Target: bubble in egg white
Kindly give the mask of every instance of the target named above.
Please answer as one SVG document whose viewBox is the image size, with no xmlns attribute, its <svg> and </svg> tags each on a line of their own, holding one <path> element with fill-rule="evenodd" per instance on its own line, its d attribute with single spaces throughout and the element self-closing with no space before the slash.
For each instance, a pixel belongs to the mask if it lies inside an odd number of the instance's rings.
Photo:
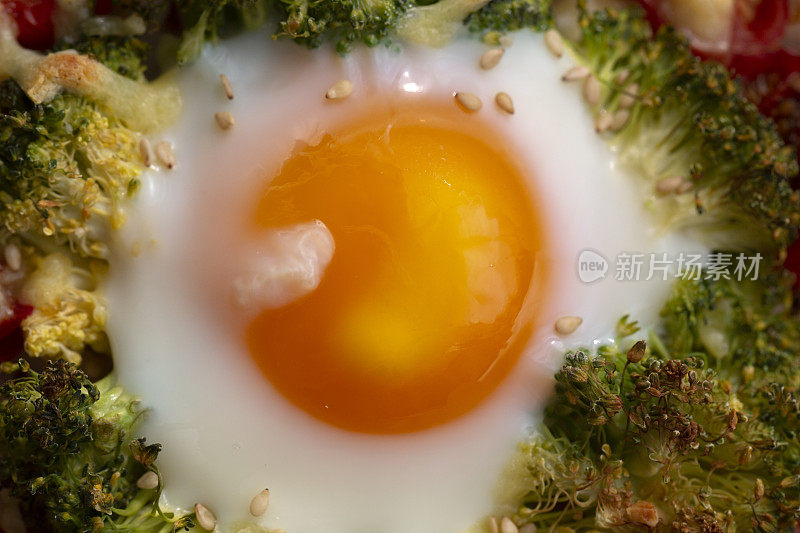
<svg viewBox="0 0 800 533">
<path fill-rule="evenodd" d="M 603 278 L 589 285 L 579 280 L 575 265 L 582 250 L 590 248 L 610 260 L 620 251 L 673 252 L 700 249 L 678 235 L 654 235 L 633 180 L 616 167 L 612 153 L 594 131 L 592 116 L 581 101 L 580 86 L 562 83 L 559 76 L 573 64 L 568 57 L 553 58 L 538 35 L 522 31 L 494 69 L 485 72 L 477 64 L 486 47 L 475 40 L 461 39 L 442 49 L 360 49 L 344 59 L 325 49 L 309 51 L 287 42 L 272 43 L 263 32 L 247 34 L 207 50 L 197 62 L 178 73 L 187 111 L 165 137 L 174 143 L 178 162 L 173 171 L 145 176 L 143 190 L 115 247 L 108 289 L 109 329 L 118 377 L 151 408 L 141 432 L 165 446 L 160 459 L 168 503 L 187 509 L 199 501 L 215 511 L 222 532 L 248 517 L 249 500 L 269 486 L 270 506 L 260 523 L 294 533 L 437 533 L 462 531 L 493 509 L 493 485 L 526 427 L 532 424 L 549 390 L 551 372 L 565 346 L 595 346 L 612 336 L 618 317 L 630 313 L 645 325 L 654 321 L 670 285 L 658 279 L 635 282 L 614 281 L 612 266 Z M 261 189 L 252 185 L 276 171 L 298 141 L 312 143 L 327 128 L 346 118 L 361 98 L 401 91 L 420 97 L 472 92 L 485 103 L 480 111 L 463 120 L 482 120 L 504 133 L 504 143 L 543 199 L 545 231 L 552 243 L 547 260 L 554 271 L 549 303 L 538 311 L 541 324 L 511 376 L 476 410 L 451 423 L 419 433 L 400 435 L 352 434 L 324 425 L 287 402 L 262 376 L 237 337 L 219 323 L 210 288 L 196 283 L 204 271 L 223 261 L 246 260 L 230 256 L 224 245 L 230 227 L 224 209 L 206 211 L 198 198 L 214 195 L 219 206 L 242 205 Z M 329 102 L 324 92 L 339 79 L 351 79 L 355 90 L 345 101 Z M 556 319 L 565 315 L 582 317 L 581 327 L 561 340 L 552 331 Z M 502 90 L 513 98 L 517 112 L 510 117 L 494 108 L 494 95 Z M 224 133 L 215 126 L 213 114 L 223 109 L 232 113 L 237 123 Z M 158 243 L 134 259 L 128 251 L 134 242 L 153 239 Z M 218 80 L 224 73 L 233 85 L 236 99 L 228 101 Z M 324 246 L 317 251 L 320 265 L 326 260 Z"/>
</svg>

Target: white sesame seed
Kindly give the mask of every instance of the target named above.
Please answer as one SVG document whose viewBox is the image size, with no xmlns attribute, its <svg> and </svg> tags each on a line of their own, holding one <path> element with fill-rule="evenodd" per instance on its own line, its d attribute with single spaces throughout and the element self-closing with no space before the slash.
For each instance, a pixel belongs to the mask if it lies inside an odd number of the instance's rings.
<svg viewBox="0 0 800 533">
<path fill-rule="evenodd" d="M 229 112 L 225 111 L 222 111 L 215 113 L 214 117 L 216 122 L 220 129 L 224 130 L 228 130 L 232 128 L 235 122 L 233 115 Z"/>
<path fill-rule="evenodd" d="M 630 75 L 630 71 L 626 69 L 625 69 L 621 71 L 614 77 L 614 81 L 617 85 L 621 85 L 625 83 L 629 77 Z"/>
<path fill-rule="evenodd" d="M 612 131 L 619 131 L 627 122 L 630 116 L 630 112 L 626 109 L 621 109 L 614 113 L 611 123 L 610 122 L 609 129 Z"/>
<path fill-rule="evenodd" d="M 638 84 L 634 83 L 624 89 L 620 97 L 619 102 L 619 107 L 623 109 L 630 108 L 635 102 L 638 95 L 639 88 Z"/>
<path fill-rule="evenodd" d="M 505 517 L 501 520 L 500 529 L 500 533 L 518 533 L 518 528 L 509 517 Z"/>
<path fill-rule="evenodd" d="M 143 137 L 139 143 L 139 148 L 140 156 L 143 162 L 144 166 L 148 167 L 152 165 L 153 159 L 154 159 L 152 146 L 147 138 Z"/>
<path fill-rule="evenodd" d="M 504 49 L 500 47 L 494 47 L 487 50 L 481 55 L 479 62 L 480 67 L 484 70 L 488 70 L 493 68 L 497 66 L 502 58 L 504 53 Z"/>
<path fill-rule="evenodd" d="M 519 533 L 537 533 L 537 529 L 536 525 L 532 523 L 529 523 L 524 525 L 519 529 Z"/>
<path fill-rule="evenodd" d="M 499 533 L 499 527 L 498 522 L 496 518 L 492 516 L 490 516 L 488 520 L 489 528 L 489 532 L 492 533 Z"/>
<path fill-rule="evenodd" d="M 266 511 L 268 507 L 269 503 L 270 493 L 269 489 L 264 489 L 255 496 L 251 501 L 249 509 L 251 515 L 255 517 L 262 516 Z"/>
<path fill-rule="evenodd" d="M 461 92 L 456 92 L 454 96 L 456 101 L 467 111 L 472 112 L 479 110 L 482 106 L 481 100 L 475 95 L 471 93 Z"/>
<path fill-rule="evenodd" d="M 555 321 L 555 330 L 558 334 L 563 335 L 568 335 L 574 332 L 582 323 L 582 318 L 575 316 L 564 316 Z"/>
<path fill-rule="evenodd" d="M 663 195 L 671 194 L 676 192 L 684 185 L 684 178 L 681 176 L 670 176 L 659 179 L 655 188 L 657 193 Z"/>
<path fill-rule="evenodd" d="M 210 531 L 214 530 L 216 523 L 216 518 L 212 511 L 205 506 L 197 502 L 194 507 L 195 514 L 198 524 L 202 529 Z"/>
<path fill-rule="evenodd" d="M 155 472 L 148 470 L 138 479 L 136 484 L 138 488 L 147 490 L 151 490 L 158 487 L 159 481 L 158 475 Z"/>
<path fill-rule="evenodd" d="M 502 47 L 506 49 L 510 48 L 513 44 L 514 43 L 514 39 L 512 35 L 504 35 L 500 37 L 499 36 L 498 42 Z"/>
<path fill-rule="evenodd" d="M 176 157 L 171 143 L 167 141 L 161 141 L 155 145 L 155 153 L 161 165 L 171 170 L 176 164 Z"/>
<path fill-rule="evenodd" d="M 684 180 L 682 184 L 675 190 L 676 194 L 683 194 L 693 189 L 693 185 L 691 182 Z"/>
<path fill-rule="evenodd" d="M 500 109 L 508 114 L 514 114 L 515 110 L 513 102 L 511 96 L 504 92 L 498 92 L 495 97 L 495 101 L 497 105 Z"/>
<path fill-rule="evenodd" d="M 605 110 L 601 110 L 595 119 L 595 130 L 597 133 L 601 133 L 609 129 L 611 125 L 613 120 L 612 115 Z"/>
<path fill-rule="evenodd" d="M 225 74 L 221 74 L 220 79 L 225 92 L 226 97 L 231 101 L 234 97 L 232 87 L 228 78 Z"/>
<path fill-rule="evenodd" d="M 346 79 L 342 79 L 333 84 L 328 90 L 325 95 L 326 99 L 334 100 L 347 98 L 353 91 L 353 85 L 351 81 Z"/>
<path fill-rule="evenodd" d="M 586 102 L 590 105 L 595 105 L 599 103 L 601 94 L 601 88 L 600 83 L 596 77 L 590 74 L 585 80 L 583 86 L 583 95 Z"/>
<path fill-rule="evenodd" d="M 16 244 L 11 243 L 6 245 L 4 249 L 4 255 L 5 261 L 8 267 L 13 271 L 19 271 L 22 266 L 22 257 L 21 252 L 19 248 Z"/>
<path fill-rule="evenodd" d="M 589 68 L 583 65 L 578 65 L 567 70 L 562 76 L 562 81 L 568 82 L 581 80 L 592 74 Z"/>
<path fill-rule="evenodd" d="M 545 44 L 549 51 L 556 57 L 561 57 L 564 52 L 564 44 L 560 34 L 557 30 L 553 29 L 545 31 L 544 38 Z"/>
</svg>

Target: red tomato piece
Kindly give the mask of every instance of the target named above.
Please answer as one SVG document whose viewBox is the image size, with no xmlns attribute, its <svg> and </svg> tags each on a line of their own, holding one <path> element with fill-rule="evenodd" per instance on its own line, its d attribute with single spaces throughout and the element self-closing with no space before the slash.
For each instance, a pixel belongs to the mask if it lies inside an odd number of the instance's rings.
<svg viewBox="0 0 800 533">
<path fill-rule="evenodd" d="M 52 17 L 54 6 L 54 0 L 0 0 L 2 5 L 15 21 L 19 31 L 18 40 L 21 45 L 27 48 L 41 50 L 52 48 L 54 41 L 54 27 Z"/>
</svg>

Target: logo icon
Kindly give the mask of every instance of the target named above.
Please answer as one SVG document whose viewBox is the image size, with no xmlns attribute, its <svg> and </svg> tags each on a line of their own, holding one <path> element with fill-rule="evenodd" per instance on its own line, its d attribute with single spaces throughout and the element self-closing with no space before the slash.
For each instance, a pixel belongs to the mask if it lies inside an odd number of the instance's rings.
<svg viewBox="0 0 800 533">
<path fill-rule="evenodd" d="M 579 279 L 584 283 L 593 283 L 605 278 L 609 268 L 609 262 L 603 255 L 596 251 L 591 249 L 584 249 L 579 254 L 577 262 L 577 271 Z"/>
</svg>

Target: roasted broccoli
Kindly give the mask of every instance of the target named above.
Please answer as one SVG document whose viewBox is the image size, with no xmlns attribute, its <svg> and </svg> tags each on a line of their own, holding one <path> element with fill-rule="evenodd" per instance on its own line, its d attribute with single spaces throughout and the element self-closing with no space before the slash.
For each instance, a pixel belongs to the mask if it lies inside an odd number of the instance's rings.
<svg viewBox="0 0 800 533">
<path fill-rule="evenodd" d="M 216 43 L 221 36 L 239 29 L 254 29 L 265 23 L 267 14 L 267 0 L 178 0 L 176 3 L 184 29 L 177 55 L 178 64 L 183 65 L 195 58 L 200 54 L 206 42 Z"/>
<path fill-rule="evenodd" d="M 542 427 L 522 448 L 526 470 L 514 519 L 518 524 L 533 523 L 543 530 L 560 526 L 581 530 L 600 528 L 617 531 L 636 526 L 676 531 L 791 531 L 800 517 L 800 400 L 797 396 L 800 343 L 800 319 L 792 309 L 792 277 L 779 271 L 756 281 L 710 280 L 680 280 L 664 309 L 661 328 L 651 333 L 652 351 L 643 340 L 604 346 L 594 355 L 581 351 L 570 352 L 556 378 L 555 394 L 545 409 Z"/>
<path fill-rule="evenodd" d="M 673 28 L 663 27 L 653 36 L 649 25 L 639 10 L 608 10 L 591 13 L 584 10 L 580 16 L 581 39 L 572 46 L 576 56 L 593 74 L 583 82 L 596 87 L 586 92 L 596 114 L 598 130 L 605 130 L 624 165 L 646 183 L 650 206 L 665 227 L 701 230 L 720 248 L 783 248 L 796 238 L 800 214 L 798 195 L 791 185 L 799 170 L 794 150 L 783 143 L 773 122 L 759 114 L 757 109 L 744 95 L 740 85 L 721 64 L 701 59 L 693 55 L 684 39 Z"/>
<path fill-rule="evenodd" d="M 108 341 L 105 333 L 106 317 L 106 307 L 104 298 L 97 290 L 98 279 L 102 278 L 106 265 L 100 261 L 89 262 L 86 268 L 79 268 L 66 254 L 54 253 L 44 257 L 33 256 L 30 262 L 34 268 L 25 280 L 21 292 L 21 299 L 27 304 L 33 306 L 33 312 L 22 322 L 26 355 L 34 357 L 63 358 L 77 364 L 81 362 L 81 354 L 87 346 L 100 353 L 109 353 Z"/>
<path fill-rule="evenodd" d="M 503 33 L 515 31 L 525 28 L 529 28 L 538 31 L 543 31 L 551 27 L 553 23 L 551 8 L 552 0 L 493 0 L 472 14 L 464 21 L 470 32 L 483 34 L 490 31 Z"/>
<path fill-rule="evenodd" d="M 149 47 L 144 41 L 134 37 L 108 36 L 88 36 L 76 42 L 65 42 L 57 45 L 55 49 L 70 49 L 91 57 L 102 63 L 117 73 L 137 81 L 144 81 Z"/>
<path fill-rule="evenodd" d="M 277 4 L 281 14 L 281 20 L 277 36 L 286 36 L 313 49 L 326 40 L 334 42 L 339 53 L 347 53 L 356 42 L 372 46 L 386 41 L 404 13 L 413 5 L 412 0 L 333 0 L 325 2 L 317 2 L 306 0 L 280 0 Z"/>
<path fill-rule="evenodd" d="M 18 498 L 30 531 L 123 531 L 131 533 L 164 533 L 194 527 L 193 515 L 177 516 L 162 510 L 159 504 L 162 484 L 155 462 L 161 446 L 134 438 L 134 429 L 142 413 L 136 401 L 113 383 L 113 376 L 94 384 L 71 363 L 61 360 L 49 363 L 41 372 L 32 371 L 24 361 L 19 362 L 23 375 L 7 382 L 0 389 L 0 482 Z"/>
<path fill-rule="evenodd" d="M 68 94 L 60 95 L 47 104 L 34 105 L 14 80 L 8 79 L 0 83 L 0 215 L 0 224 L 4 229 L 2 240 L 16 234 L 35 243 L 47 240 L 66 245 L 79 255 L 102 258 L 107 256 L 106 234 L 108 229 L 121 227 L 125 219 L 121 201 L 138 189 L 138 176 L 143 168 L 138 149 L 138 134 L 126 127 L 85 98 Z"/>
</svg>

